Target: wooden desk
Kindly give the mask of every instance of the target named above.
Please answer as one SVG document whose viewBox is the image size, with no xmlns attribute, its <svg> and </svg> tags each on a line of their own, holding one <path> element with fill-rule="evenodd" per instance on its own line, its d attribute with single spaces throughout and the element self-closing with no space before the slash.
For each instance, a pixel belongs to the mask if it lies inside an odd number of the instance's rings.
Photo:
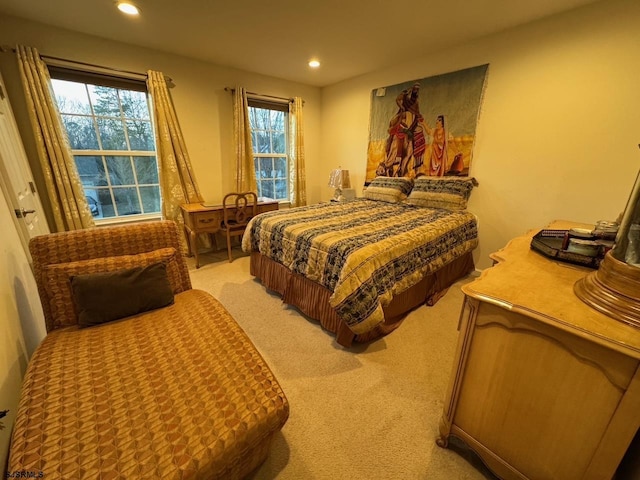
<svg viewBox="0 0 640 480">
<path fill-rule="evenodd" d="M 499 477 L 506 479 L 606 480 L 612 478 L 640 424 L 640 330 L 608 317 L 582 302 L 573 292 L 574 283 L 592 270 L 586 268 L 551 260 L 530 249 L 531 238 L 537 230 L 512 240 L 505 248 L 490 256 L 498 263 L 484 270 L 480 278 L 461 287 L 466 296 L 460 320 L 458 345 L 449 387 L 445 400 L 438 445 L 445 447 L 451 434 L 466 442 Z M 545 228 L 564 229 L 583 225 L 558 221 Z"/>
<path fill-rule="evenodd" d="M 201 203 L 192 203 L 190 204 L 183 204 L 180 206 L 184 221 L 184 226 L 189 240 L 188 243 L 189 256 L 195 255 L 196 264 L 196 268 L 199 268 L 199 262 L 197 245 L 196 243 L 197 235 L 201 233 L 211 234 L 215 234 L 219 231 L 223 221 L 223 205 L 205 206 Z M 258 201 L 257 209 L 258 214 L 279 209 L 278 201 L 273 200 Z"/>
</svg>

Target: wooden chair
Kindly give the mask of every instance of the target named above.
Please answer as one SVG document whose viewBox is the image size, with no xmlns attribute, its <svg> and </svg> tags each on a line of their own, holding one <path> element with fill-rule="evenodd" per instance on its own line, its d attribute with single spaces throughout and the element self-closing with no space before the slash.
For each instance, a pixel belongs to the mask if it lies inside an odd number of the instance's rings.
<svg viewBox="0 0 640 480">
<path fill-rule="evenodd" d="M 236 236 L 242 236 L 248 223 L 257 213 L 257 195 L 253 192 L 234 192 L 226 195 L 223 200 L 223 222 L 220 231 L 225 234 L 226 238 L 227 247 L 229 262 L 233 260 L 232 256 L 231 237 Z"/>
</svg>

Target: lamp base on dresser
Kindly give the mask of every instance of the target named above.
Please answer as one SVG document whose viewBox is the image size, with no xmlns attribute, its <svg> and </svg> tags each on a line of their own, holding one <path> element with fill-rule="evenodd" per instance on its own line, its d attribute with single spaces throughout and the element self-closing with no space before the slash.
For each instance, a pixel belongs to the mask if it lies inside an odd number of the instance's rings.
<svg viewBox="0 0 640 480">
<path fill-rule="evenodd" d="M 610 317 L 640 329 L 640 268 L 629 265 L 614 258 L 610 251 L 605 256 L 598 270 L 587 275 L 576 282 L 574 286 L 575 294 L 588 305 L 606 315 Z"/>
</svg>

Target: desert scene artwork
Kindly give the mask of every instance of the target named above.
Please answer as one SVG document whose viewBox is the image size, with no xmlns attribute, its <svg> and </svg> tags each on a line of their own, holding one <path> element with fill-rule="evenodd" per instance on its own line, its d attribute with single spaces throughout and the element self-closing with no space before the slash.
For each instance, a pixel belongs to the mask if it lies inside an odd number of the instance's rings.
<svg viewBox="0 0 640 480">
<path fill-rule="evenodd" d="M 488 68 L 488 64 L 386 87 L 374 89 L 371 95 L 371 108 L 366 181 L 370 181 L 377 176 L 411 177 L 425 176 L 468 176 L 471 163 L 477 125 Z"/>
</svg>

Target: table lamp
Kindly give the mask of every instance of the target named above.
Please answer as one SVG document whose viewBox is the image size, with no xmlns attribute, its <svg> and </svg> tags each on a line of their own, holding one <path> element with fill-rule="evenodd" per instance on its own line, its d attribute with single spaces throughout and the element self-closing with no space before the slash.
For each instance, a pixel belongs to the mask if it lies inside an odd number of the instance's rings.
<svg viewBox="0 0 640 480">
<path fill-rule="evenodd" d="M 335 192 L 332 201 L 344 201 L 345 199 L 342 194 L 342 189 L 349 188 L 351 187 L 350 182 L 349 170 L 344 170 L 339 167 L 331 171 L 328 186 L 335 188 Z"/>
</svg>

